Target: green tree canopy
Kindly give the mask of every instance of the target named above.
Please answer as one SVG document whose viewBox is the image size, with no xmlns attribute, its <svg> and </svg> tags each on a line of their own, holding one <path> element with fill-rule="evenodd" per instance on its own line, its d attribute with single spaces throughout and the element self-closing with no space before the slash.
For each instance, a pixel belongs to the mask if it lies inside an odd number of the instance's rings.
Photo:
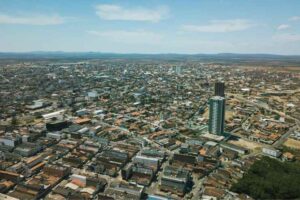
<svg viewBox="0 0 300 200">
<path fill-rule="evenodd" d="M 240 179 L 238 183 L 234 184 L 231 189 L 232 191 L 240 193 L 244 193 L 256 199 L 296 199 L 300 198 L 300 163 L 293 163 L 283 162 L 267 157 L 263 157 L 262 159 L 254 163 L 249 170 L 245 174 L 242 179 Z"/>
</svg>

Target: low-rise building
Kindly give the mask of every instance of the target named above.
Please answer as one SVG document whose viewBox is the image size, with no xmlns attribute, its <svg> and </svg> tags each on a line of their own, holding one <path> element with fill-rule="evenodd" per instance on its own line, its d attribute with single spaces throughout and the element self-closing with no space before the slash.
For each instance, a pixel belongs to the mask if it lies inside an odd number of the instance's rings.
<svg viewBox="0 0 300 200">
<path fill-rule="evenodd" d="M 170 166 L 166 166 L 163 171 L 163 174 L 161 178 L 160 185 L 160 190 L 161 190 L 174 193 L 179 195 L 182 196 L 188 191 L 189 186 L 191 178 L 191 175 L 189 171 L 185 169 L 181 168 L 174 167 Z"/>
<path fill-rule="evenodd" d="M 281 152 L 278 150 L 272 148 L 268 148 L 264 147 L 263 146 L 262 151 L 265 155 L 277 158 L 281 155 Z"/>
<path fill-rule="evenodd" d="M 132 184 L 122 181 L 120 182 L 116 181 L 111 183 L 105 192 L 106 195 L 115 199 L 127 199 L 136 200 L 140 200 L 144 192 L 144 188 L 134 184 Z"/>
</svg>

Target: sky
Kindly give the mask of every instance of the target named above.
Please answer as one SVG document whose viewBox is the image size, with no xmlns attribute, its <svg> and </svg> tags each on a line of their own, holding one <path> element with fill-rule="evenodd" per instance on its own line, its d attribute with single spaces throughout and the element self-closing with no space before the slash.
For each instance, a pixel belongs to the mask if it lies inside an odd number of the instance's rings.
<svg viewBox="0 0 300 200">
<path fill-rule="evenodd" d="M 143 0 L 15 0 L 0 0 L 0 52 L 56 51 L 79 52 L 147 53 L 183 53 L 187 54 L 206 53 L 262 53 L 292 55 L 300 55 L 300 0 Z"/>
</svg>

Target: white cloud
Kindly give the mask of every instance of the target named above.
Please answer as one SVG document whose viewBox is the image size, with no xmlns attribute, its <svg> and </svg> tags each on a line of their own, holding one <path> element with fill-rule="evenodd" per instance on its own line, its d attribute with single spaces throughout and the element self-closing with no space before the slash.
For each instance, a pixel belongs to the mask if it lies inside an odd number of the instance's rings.
<svg viewBox="0 0 300 200">
<path fill-rule="evenodd" d="M 157 22 L 168 17 L 169 13 L 169 11 L 168 7 L 164 6 L 158 7 L 154 9 L 141 8 L 141 7 L 130 9 L 124 8 L 120 6 L 111 4 L 101 4 L 96 6 L 96 13 L 101 19 L 108 20 L 117 20 L 138 21 L 146 21 Z"/>
<path fill-rule="evenodd" d="M 300 21 L 300 16 L 294 16 L 290 18 L 289 21 Z"/>
<path fill-rule="evenodd" d="M 284 30 L 290 28 L 290 25 L 286 24 L 282 24 L 278 26 L 277 29 L 278 30 Z"/>
<path fill-rule="evenodd" d="M 296 42 L 300 41 L 300 34 L 293 34 L 290 33 L 286 34 L 281 34 L 273 36 L 273 39 L 278 41 L 289 42 Z"/>
<path fill-rule="evenodd" d="M 13 24 L 32 25 L 53 25 L 62 24 L 65 22 L 65 18 L 61 17 L 57 15 L 46 16 L 46 15 L 27 16 L 12 16 L 0 13 L 0 24 Z"/>
<path fill-rule="evenodd" d="M 130 31 L 124 30 L 114 30 L 100 31 L 96 31 L 92 30 L 86 32 L 89 33 L 89 34 L 101 37 L 103 40 L 103 38 L 107 38 L 111 41 L 125 43 L 130 43 L 134 44 L 139 43 L 153 43 L 161 41 L 161 40 L 163 37 L 163 36 L 157 33 L 143 30 Z"/>
<path fill-rule="evenodd" d="M 183 26 L 183 30 L 187 31 L 196 32 L 209 32 L 214 33 L 212 32 L 220 33 L 229 32 L 240 31 L 248 29 L 254 26 L 255 26 L 255 24 L 248 20 L 238 19 L 235 19 L 231 20 L 212 20 L 206 25 L 185 25 Z"/>
</svg>

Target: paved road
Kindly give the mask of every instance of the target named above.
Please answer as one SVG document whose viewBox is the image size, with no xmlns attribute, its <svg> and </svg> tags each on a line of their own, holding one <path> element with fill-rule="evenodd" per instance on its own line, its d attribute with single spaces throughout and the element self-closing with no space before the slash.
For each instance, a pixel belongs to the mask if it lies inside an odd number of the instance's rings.
<svg viewBox="0 0 300 200">
<path fill-rule="evenodd" d="M 203 184 L 204 180 L 204 178 L 201 179 L 196 181 L 195 180 L 196 187 L 194 188 L 193 189 L 191 192 L 193 195 L 192 199 L 190 200 L 199 200 L 200 198 L 200 194 L 201 188 Z"/>
<path fill-rule="evenodd" d="M 289 131 L 287 131 L 283 136 L 282 134 L 281 138 L 271 145 L 274 147 L 278 147 L 282 145 L 292 133 L 296 130 L 297 126 L 295 126 L 291 128 L 290 127 Z"/>
</svg>

